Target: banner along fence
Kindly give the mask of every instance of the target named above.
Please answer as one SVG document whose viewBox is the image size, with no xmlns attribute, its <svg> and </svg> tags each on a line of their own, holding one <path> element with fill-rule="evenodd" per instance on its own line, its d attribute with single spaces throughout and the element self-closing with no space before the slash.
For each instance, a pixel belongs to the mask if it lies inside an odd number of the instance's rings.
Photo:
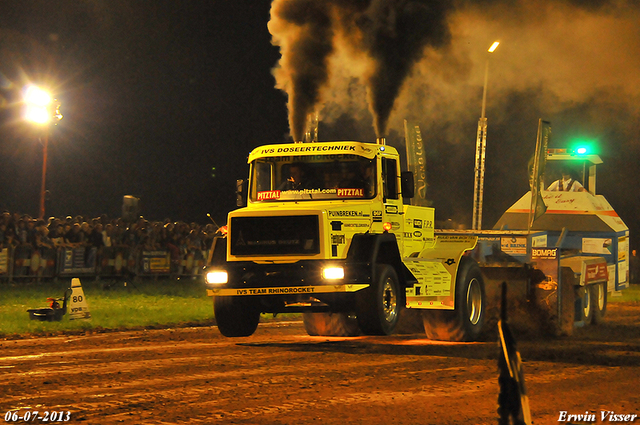
<svg viewBox="0 0 640 425">
<path fill-rule="evenodd" d="M 156 276 L 177 277 L 196 276 L 200 275 L 208 257 L 208 250 L 190 250 L 183 252 L 168 249 L 152 250 L 124 247 L 104 247 L 100 249 L 93 247 L 74 247 L 42 248 L 36 249 L 28 245 L 22 245 L 12 248 L 5 248 L 0 251 L 0 280 L 7 281 L 34 279 L 43 280 L 59 277 L 73 277 L 118 278 L 133 276 Z"/>
</svg>

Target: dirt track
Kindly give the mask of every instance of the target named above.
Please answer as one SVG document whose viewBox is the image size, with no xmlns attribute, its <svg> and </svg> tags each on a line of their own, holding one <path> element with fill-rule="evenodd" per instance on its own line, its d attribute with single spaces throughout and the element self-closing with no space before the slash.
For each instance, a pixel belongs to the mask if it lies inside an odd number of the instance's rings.
<svg viewBox="0 0 640 425">
<path fill-rule="evenodd" d="M 0 421 L 8 410 L 20 408 L 20 416 L 29 411 L 70 411 L 70 423 L 111 424 L 237 423 L 242 424 L 497 424 L 497 344 L 493 342 L 456 344 L 431 342 L 418 335 L 383 337 L 330 338 L 306 336 L 301 322 L 262 323 L 252 338 L 224 339 L 215 327 L 126 332 L 0 341 Z M 525 376 L 534 424 L 557 424 L 561 410 L 573 414 L 595 413 L 600 424 L 600 410 L 640 415 L 640 303 L 610 305 L 605 325 L 578 330 L 573 337 L 561 340 L 518 340 L 518 346 L 524 361 Z"/>
</svg>

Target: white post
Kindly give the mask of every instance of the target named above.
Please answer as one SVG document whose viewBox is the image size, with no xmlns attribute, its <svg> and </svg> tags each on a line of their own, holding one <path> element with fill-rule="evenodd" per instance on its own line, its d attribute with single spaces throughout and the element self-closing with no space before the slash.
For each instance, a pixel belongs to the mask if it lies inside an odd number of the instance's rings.
<svg viewBox="0 0 640 425">
<path fill-rule="evenodd" d="M 483 92 L 481 116 L 479 120 L 477 133 L 475 162 L 474 169 L 475 173 L 474 180 L 474 196 L 473 207 L 472 230 L 481 230 L 482 226 L 483 195 L 484 185 L 485 161 L 487 126 L 487 120 L 485 116 L 489 63 L 489 59 L 487 58 L 485 69 Z M 496 40 L 488 50 L 489 53 L 493 53 L 499 44 Z"/>
</svg>

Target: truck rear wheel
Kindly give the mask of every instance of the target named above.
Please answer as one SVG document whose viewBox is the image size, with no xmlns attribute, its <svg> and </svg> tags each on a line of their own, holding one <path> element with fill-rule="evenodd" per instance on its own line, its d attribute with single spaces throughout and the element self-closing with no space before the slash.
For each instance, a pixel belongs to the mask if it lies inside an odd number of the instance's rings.
<svg viewBox="0 0 640 425">
<path fill-rule="evenodd" d="M 371 286 L 356 293 L 356 298 L 357 320 L 360 328 L 366 335 L 388 335 L 393 332 L 398 322 L 400 310 L 406 303 L 404 289 L 400 287 L 399 279 L 395 270 L 392 266 L 385 264 L 376 265 L 374 280 Z"/>
<path fill-rule="evenodd" d="M 224 296 L 216 296 L 213 301 L 214 307 L 214 313 L 218 328 L 223 335 L 227 337 L 243 337 L 252 335 L 257 328 L 259 322 L 260 314 L 259 304 L 254 298 L 250 297 Z"/>
<path fill-rule="evenodd" d="M 606 313 L 607 301 L 607 292 L 606 283 L 600 283 L 591 286 L 591 302 L 592 308 L 593 324 L 599 324 L 603 322 Z"/>
<path fill-rule="evenodd" d="M 484 284 L 481 272 L 474 260 L 463 256 L 457 274 L 455 296 L 455 310 L 423 310 L 423 322 L 427 338 L 435 340 L 452 341 L 472 341 L 478 339 L 483 328 L 485 317 L 485 306 L 486 302 Z"/>
<path fill-rule="evenodd" d="M 357 336 L 360 330 L 356 318 L 345 313 L 338 313 L 323 312 L 319 313 L 303 313 L 303 320 L 305 329 L 310 336 L 329 336 L 346 337 Z"/>
</svg>

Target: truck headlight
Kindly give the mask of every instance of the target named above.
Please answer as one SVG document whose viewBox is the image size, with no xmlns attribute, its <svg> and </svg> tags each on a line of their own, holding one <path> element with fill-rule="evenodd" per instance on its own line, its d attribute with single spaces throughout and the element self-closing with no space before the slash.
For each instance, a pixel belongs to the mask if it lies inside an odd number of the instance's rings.
<svg viewBox="0 0 640 425">
<path fill-rule="evenodd" d="M 220 284 L 226 284 L 228 281 L 228 273 L 225 271 L 216 270 L 214 271 L 208 271 L 206 274 L 206 282 L 213 285 Z"/>
<path fill-rule="evenodd" d="M 344 277 L 344 268 L 342 267 L 327 267 L 323 269 L 323 278 L 328 280 L 332 280 L 343 279 Z"/>
</svg>

